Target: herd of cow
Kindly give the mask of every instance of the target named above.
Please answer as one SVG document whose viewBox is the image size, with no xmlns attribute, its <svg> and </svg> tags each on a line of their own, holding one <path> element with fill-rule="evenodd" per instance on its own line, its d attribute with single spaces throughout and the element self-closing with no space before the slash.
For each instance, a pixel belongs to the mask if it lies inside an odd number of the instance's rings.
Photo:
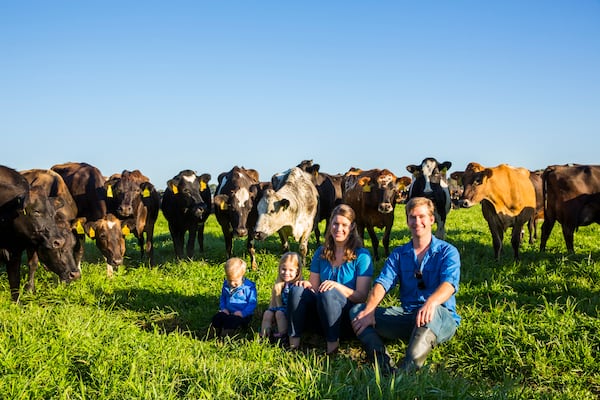
<svg viewBox="0 0 600 400">
<path fill-rule="evenodd" d="M 567 250 L 574 251 L 573 236 L 578 227 L 600 222 L 600 165 L 553 165 L 540 172 L 503 164 L 495 167 L 486 167 L 474 162 L 468 164 L 465 170 L 445 176 L 453 163 L 427 158 L 420 163 L 406 166 L 412 177 L 398 177 L 386 169 L 363 170 L 352 168 L 344 174 L 328 174 L 320 171 L 319 166 L 308 159 L 267 181 L 260 181 L 258 171 L 237 166 L 219 175 L 214 194 L 209 187 L 210 175 L 184 170 L 168 181 L 162 194 L 139 170 L 127 171 L 105 178 L 97 167 L 84 163 L 66 163 L 53 166 L 49 169 L 34 169 L 18 172 L 6 166 L 0 166 L 0 260 L 6 267 L 12 299 L 16 301 L 19 297 L 21 256 L 26 251 L 29 270 L 27 289 L 35 290 L 34 275 L 40 262 L 66 282 L 80 279 L 85 237 L 92 239 L 106 260 L 108 276 L 124 261 L 126 235 L 133 234 L 139 242 L 142 260 L 154 266 L 154 227 L 160 209 L 167 220 L 176 258 L 193 257 L 196 241 L 203 252 L 204 222 L 213 212 L 222 229 L 227 256 L 231 258 L 234 237 L 246 238 L 252 269 L 257 269 L 254 243 L 278 232 L 284 252 L 288 250 L 290 236 L 298 242 L 301 256 L 306 257 L 310 233 L 315 232 L 316 242 L 320 242 L 319 222 L 327 220 L 333 208 L 340 203 L 350 204 L 355 211 L 357 228 L 362 235 L 366 229 L 371 240 L 374 259 L 379 259 L 379 242 L 374 228 L 384 229 L 382 243 L 385 255 L 389 255 L 389 244 L 395 205 L 415 196 L 429 197 L 435 204 L 436 237 L 445 238 L 445 220 L 452 206 L 467 208 L 480 203 L 491 233 L 495 257 L 499 259 L 505 231 L 512 226 L 511 243 L 515 259 L 519 260 L 519 249 L 524 225 L 528 224 L 530 244 L 536 239 L 536 221 L 543 219 L 539 249 L 543 251 L 556 220 L 561 224 Z"/>
</svg>

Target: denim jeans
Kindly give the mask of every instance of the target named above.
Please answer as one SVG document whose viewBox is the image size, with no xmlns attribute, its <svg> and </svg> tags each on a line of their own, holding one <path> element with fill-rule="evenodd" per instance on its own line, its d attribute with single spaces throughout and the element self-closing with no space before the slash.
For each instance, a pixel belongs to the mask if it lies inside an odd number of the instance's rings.
<svg viewBox="0 0 600 400">
<path fill-rule="evenodd" d="M 370 326 L 363 331 L 358 337 L 365 347 L 368 353 L 375 351 L 385 353 L 385 348 L 383 339 L 389 340 L 400 339 L 405 342 L 409 341 L 412 332 L 416 325 L 416 311 L 408 313 L 401 306 L 395 306 L 386 308 L 378 307 L 375 311 L 375 327 Z M 450 312 L 442 306 L 438 306 L 431 322 L 425 325 L 428 328 L 436 335 L 438 345 L 448 340 L 455 334 L 457 327 L 456 322 Z M 350 319 L 352 320 L 366 306 L 363 304 L 358 304 L 350 310 Z"/>
<path fill-rule="evenodd" d="M 288 304 L 289 331 L 290 337 L 299 337 L 306 331 L 311 330 L 324 335 L 327 341 L 332 342 L 336 341 L 341 337 L 347 337 L 353 334 L 349 317 L 349 310 L 355 305 L 335 289 L 316 293 L 311 290 L 299 286 L 295 286 L 290 289 Z"/>
</svg>

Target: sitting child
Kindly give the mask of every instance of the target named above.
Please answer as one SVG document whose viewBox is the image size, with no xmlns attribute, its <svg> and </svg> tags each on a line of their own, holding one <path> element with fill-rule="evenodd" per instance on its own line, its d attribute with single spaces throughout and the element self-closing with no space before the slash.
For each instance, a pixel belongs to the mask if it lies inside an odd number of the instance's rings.
<svg viewBox="0 0 600 400">
<path fill-rule="evenodd" d="M 254 312 L 257 305 L 257 291 L 255 283 L 245 278 L 246 268 L 246 263 L 240 258 L 234 257 L 226 261 L 224 269 L 225 269 L 226 279 L 224 280 L 220 297 L 220 310 L 213 316 L 211 325 L 214 333 L 222 337 L 232 335 L 240 328 L 244 328 L 249 326 Z"/>
<path fill-rule="evenodd" d="M 299 254 L 293 252 L 287 252 L 280 259 L 279 266 L 278 277 L 272 291 L 270 304 L 268 309 L 264 311 L 263 316 L 260 335 L 276 341 L 285 342 L 287 338 L 288 326 L 287 311 L 288 295 L 290 287 L 302 277 L 302 273 Z M 276 325 L 277 330 L 273 333 L 273 325 Z"/>
</svg>

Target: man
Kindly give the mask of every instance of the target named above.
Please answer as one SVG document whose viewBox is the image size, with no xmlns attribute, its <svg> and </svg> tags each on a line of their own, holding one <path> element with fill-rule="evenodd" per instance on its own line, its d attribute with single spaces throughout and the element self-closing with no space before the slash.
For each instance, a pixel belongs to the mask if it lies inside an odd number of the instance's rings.
<svg viewBox="0 0 600 400">
<path fill-rule="evenodd" d="M 407 223 L 411 233 L 411 241 L 394 249 L 386 261 L 379 276 L 375 281 L 365 304 L 358 304 L 351 309 L 350 314 L 354 331 L 363 344 L 370 362 L 376 363 L 382 373 L 387 374 L 396 371 L 385 349 L 384 340 L 400 339 L 408 343 L 406 355 L 400 366 L 404 371 L 412 371 L 421 368 L 433 347 L 450 339 L 455 333 L 461 319 L 456 312 L 456 304 L 455 295 L 458 290 L 460 274 L 460 258 L 458 250 L 452 245 L 431 235 L 435 219 L 433 202 L 423 197 L 415 197 L 406 204 Z M 393 288 L 396 284 L 400 285 L 399 295 L 401 305 L 383 308 L 378 306 L 387 292 Z"/>
</svg>

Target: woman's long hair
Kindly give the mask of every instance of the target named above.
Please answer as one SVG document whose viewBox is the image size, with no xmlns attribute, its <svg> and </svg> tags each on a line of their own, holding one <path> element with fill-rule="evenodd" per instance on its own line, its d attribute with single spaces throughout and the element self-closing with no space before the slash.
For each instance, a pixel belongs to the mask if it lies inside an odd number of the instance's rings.
<svg viewBox="0 0 600 400">
<path fill-rule="evenodd" d="M 356 217 L 354 210 L 348 205 L 344 204 L 340 204 L 334 208 L 328 222 L 327 229 L 325 236 L 325 241 L 321 257 L 327 260 L 331 263 L 335 262 L 335 241 L 331 233 L 332 220 L 338 215 L 340 215 L 348 219 L 351 223 L 350 231 L 345 245 L 344 258 L 345 261 L 350 261 L 356 259 L 356 249 L 362 247 L 363 243 L 362 239 L 359 235 L 357 230 L 355 221 Z"/>
</svg>

